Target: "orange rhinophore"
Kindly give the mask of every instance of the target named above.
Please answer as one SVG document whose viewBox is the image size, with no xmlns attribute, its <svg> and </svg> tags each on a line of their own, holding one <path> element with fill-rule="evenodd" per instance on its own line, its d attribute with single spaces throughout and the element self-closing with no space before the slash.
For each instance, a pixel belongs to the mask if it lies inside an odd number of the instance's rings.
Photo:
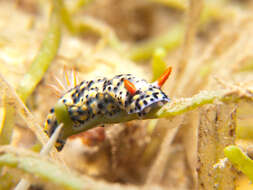
<svg viewBox="0 0 253 190">
<path fill-rule="evenodd" d="M 157 81 L 157 85 L 160 87 L 165 83 L 171 73 L 172 69 L 172 67 L 168 67 L 165 72 L 161 75 Z"/>
<path fill-rule="evenodd" d="M 124 85 L 128 92 L 132 95 L 134 95 L 136 93 L 136 89 L 135 85 L 128 80 L 125 79 L 124 81 Z"/>
</svg>

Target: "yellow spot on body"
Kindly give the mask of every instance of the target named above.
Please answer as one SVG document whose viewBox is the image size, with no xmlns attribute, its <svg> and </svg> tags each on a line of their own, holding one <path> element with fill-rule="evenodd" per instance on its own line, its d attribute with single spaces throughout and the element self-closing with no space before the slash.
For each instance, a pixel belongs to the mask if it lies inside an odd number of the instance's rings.
<svg viewBox="0 0 253 190">
<path fill-rule="evenodd" d="M 79 118 L 82 120 L 86 120 L 88 116 L 87 115 L 83 115 Z"/>
<path fill-rule="evenodd" d="M 81 110 L 85 111 L 86 109 L 87 111 L 87 106 L 86 105 L 82 105 L 81 108 Z"/>
<path fill-rule="evenodd" d="M 73 107 L 70 109 L 74 112 L 77 112 L 78 108 L 79 107 Z"/>
<path fill-rule="evenodd" d="M 80 90 L 84 89 L 86 85 L 85 83 L 80 86 Z"/>
<path fill-rule="evenodd" d="M 89 106 L 92 108 L 92 111 L 95 115 L 97 112 L 97 104 L 98 103 L 94 102 Z"/>
<path fill-rule="evenodd" d="M 72 112 L 73 117 L 74 116 L 78 116 L 79 115 L 77 111 L 78 109 L 78 107 L 73 107 L 71 108 Z"/>
<path fill-rule="evenodd" d="M 112 104 L 108 104 L 107 107 L 107 111 L 112 112 L 112 110 L 116 107 Z"/>
<path fill-rule="evenodd" d="M 140 96 L 141 95 L 135 95 L 133 98 L 133 100 L 137 100 Z"/>
<path fill-rule="evenodd" d="M 104 99 L 104 95 L 101 93 L 100 93 L 98 98 L 99 100 L 103 100 Z"/>
<path fill-rule="evenodd" d="M 146 95 L 147 94 L 148 95 L 152 95 L 152 91 L 147 91 Z"/>
<path fill-rule="evenodd" d="M 48 113 L 47 119 L 45 123 L 44 129 L 45 131 L 49 131 L 50 129 L 50 125 L 48 125 L 47 120 L 50 120 L 52 122 L 54 120 L 54 116 L 51 112 L 49 115 Z"/>
<path fill-rule="evenodd" d="M 89 93 L 90 97 L 95 97 L 96 95 L 96 91 L 92 91 Z"/>
<path fill-rule="evenodd" d="M 80 101 L 74 105 L 78 106 L 76 107 L 81 107 L 83 103 L 83 101 Z"/>
</svg>

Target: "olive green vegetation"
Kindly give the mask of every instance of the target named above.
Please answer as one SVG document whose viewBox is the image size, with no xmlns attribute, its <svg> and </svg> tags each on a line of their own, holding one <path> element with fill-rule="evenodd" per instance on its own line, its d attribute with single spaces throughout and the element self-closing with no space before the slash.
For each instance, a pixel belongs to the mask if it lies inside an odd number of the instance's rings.
<svg viewBox="0 0 253 190">
<path fill-rule="evenodd" d="M 8 153 L 0 156 L 0 166 L 7 166 L 17 168 L 23 170 L 23 171 L 40 177 L 45 180 L 50 181 L 53 183 L 60 185 L 65 189 L 83 189 L 85 188 L 85 184 L 86 182 L 81 178 L 75 176 L 77 175 L 74 175 L 66 171 L 55 163 L 53 163 L 38 156 L 19 155 L 10 153 Z"/>
<path fill-rule="evenodd" d="M 80 35 L 84 34 L 88 32 L 91 32 L 100 36 L 109 44 L 109 46 L 117 50 L 122 50 L 121 44 L 114 32 L 113 30 L 104 24 L 99 22 L 94 19 L 88 18 L 82 18 L 84 19 L 78 21 L 74 19 L 74 17 L 68 9 L 67 9 L 62 0 L 57 0 L 55 4 L 58 8 L 59 6 L 59 11 L 61 20 L 64 25 L 68 30 L 70 32 L 74 35 Z M 75 6 L 80 8 L 80 7 L 87 4 L 88 3 L 93 0 L 86 0 L 85 2 L 81 2 L 81 1 L 77 2 L 77 6 Z"/>
<path fill-rule="evenodd" d="M 54 9 L 51 16 L 49 28 L 48 32 L 45 37 L 39 50 L 35 58 L 28 71 L 24 76 L 19 85 L 17 89 L 17 94 L 19 95 L 23 102 L 26 102 L 28 97 L 33 93 L 36 87 L 43 77 L 48 68 L 56 55 L 60 44 L 61 32 L 59 18 L 57 13 L 57 9 Z M 7 104 L 4 110 L 7 110 L 5 118 L 4 127 L 3 125 L 2 131 L 0 135 L 0 144 L 8 144 L 10 141 L 13 128 L 15 119 L 14 120 L 15 114 L 15 110 L 11 106 Z"/>
<path fill-rule="evenodd" d="M 225 90 L 219 90 L 215 91 L 202 91 L 198 94 L 190 98 L 179 100 L 175 100 L 175 103 L 169 104 L 162 107 L 159 111 L 155 113 L 156 117 L 160 118 L 165 117 L 169 117 L 178 115 L 197 108 L 205 104 L 210 104 L 218 100 L 224 102 L 236 102 L 244 100 L 248 100 L 253 101 L 253 97 L 252 94 L 245 93 L 242 95 L 240 90 L 233 91 Z"/>
<path fill-rule="evenodd" d="M 247 176 L 248 176 L 252 183 L 253 181 L 253 160 L 252 160 L 238 147 L 234 145 L 230 145 L 224 149 L 224 153 L 225 155 L 233 165 L 241 171 Z"/>
<path fill-rule="evenodd" d="M 163 74 L 167 67 L 166 62 L 165 63 L 164 59 L 166 55 L 166 51 L 162 48 L 159 48 L 155 49 L 155 50 L 153 54 L 152 61 L 152 68 L 153 76 L 152 81 L 155 81 L 156 80 Z"/>
<path fill-rule="evenodd" d="M 156 48 L 163 48 L 167 51 L 169 51 L 173 50 L 181 44 L 183 40 L 184 32 L 184 28 L 183 24 L 180 24 L 175 26 L 170 30 L 166 33 L 164 34 L 144 42 L 139 42 L 141 43 L 137 44 L 130 49 L 128 54 L 127 57 L 134 61 L 137 61 L 149 59 L 152 55 Z"/>
<path fill-rule="evenodd" d="M 57 54 L 60 43 L 61 34 L 60 27 L 60 23 L 58 18 L 57 13 L 53 12 L 52 15 L 50 23 L 50 27 L 48 32 L 44 40 L 40 49 L 27 73 L 26 73 L 24 77 L 21 81 L 17 91 L 18 94 L 25 103 L 27 99 L 32 93 L 45 74 L 45 73 L 56 55 Z"/>
</svg>

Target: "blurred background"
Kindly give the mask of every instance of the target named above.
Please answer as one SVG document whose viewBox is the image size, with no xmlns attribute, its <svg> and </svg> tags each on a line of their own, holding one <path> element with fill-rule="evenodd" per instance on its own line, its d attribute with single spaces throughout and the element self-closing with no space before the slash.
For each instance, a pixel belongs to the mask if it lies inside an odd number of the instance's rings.
<svg viewBox="0 0 253 190">
<path fill-rule="evenodd" d="M 180 190 L 185 189 L 253 189 L 247 177 L 229 163 L 224 169 L 213 167 L 224 157 L 223 150 L 227 145 L 235 144 L 239 146 L 253 159 L 252 141 L 253 137 L 253 114 L 252 99 L 246 101 L 243 97 L 248 95 L 252 97 L 253 81 L 253 1 L 246 0 L 79 0 L 0 0 L 0 74 L 13 87 L 42 127 L 47 115 L 64 91 L 58 92 L 48 85 L 57 85 L 57 80 L 64 81 L 64 72 L 75 71 L 79 81 L 93 79 L 100 76 L 111 77 L 118 74 L 130 73 L 151 82 L 157 79 L 168 66 L 172 66 L 173 70 L 163 89 L 175 105 L 189 101 L 191 106 L 182 113 L 178 112 L 167 118 L 134 121 L 105 126 L 69 138 L 63 150 L 59 153 L 71 171 L 111 185 L 120 184 L 119 188 L 155 188 Z M 11 108 L 0 103 L 1 143 L 38 151 L 41 147 L 33 132 L 27 128 L 26 122 Z M 5 169 L 0 179 L 0 189 L 13 189 L 25 171 Z M 200 103 L 194 107 L 194 95 L 207 97 L 222 91 L 226 90 L 225 96 L 235 94 L 237 98 L 231 99 L 221 98 L 217 100 L 212 99 L 211 104 L 200 107 Z M 31 177 L 32 185 L 29 189 L 45 189 L 62 188 L 47 180 Z"/>
</svg>

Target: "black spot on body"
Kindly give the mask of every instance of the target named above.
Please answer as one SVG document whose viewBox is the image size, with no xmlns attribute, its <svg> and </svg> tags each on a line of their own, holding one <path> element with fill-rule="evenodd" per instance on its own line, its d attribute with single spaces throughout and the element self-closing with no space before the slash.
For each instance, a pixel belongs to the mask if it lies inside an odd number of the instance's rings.
<svg viewBox="0 0 253 190">
<path fill-rule="evenodd" d="M 51 122 L 51 120 L 49 119 L 47 119 L 47 124 L 50 124 Z"/>
<path fill-rule="evenodd" d="M 136 101 L 136 106 L 140 111 L 141 107 L 139 103 L 139 101 L 137 103 Z"/>
<path fill-rule="evenodd" d="M 90 105 L 92 103 L 92 99 L 88 99 L 86 103 L 88 105 Z"/>
<path fill-rule="evenodd" d="M 105 80 L 103 84 L 103 89 L 104 91 L 107 85 L 107 80 Z"/>
<path fill-rule="evenodd" d="M 89 89 L 94 82 L 92 79 L 88 84 L 87 86 Z"/>
<path fill-rule="evenodd" d="M 50 138 L 56 129 L 58 125 L 57 122 L 57 121 L 53 121 L 55 122 L 50 126 L 49 133 Z"/>
<path fill-rule="evenodd" d="M 71 106 L 69 109 L 68 107 L 68 112 L 71 117 L 73 114 L 73 112 L 71 108 L 72 108 Z"/>
<path fill-rule="evenodd" d="M 101 103 L 98 103 L 98 107 L 99 109 L 103 109 L 104 108 L 103 103 L 99 102 Z"/>
<path fill-rule="evenodd" d="M 56 146 L 56 147 L 58 151 L 61 151 L 65 144 L 65 141 L 58 138 L 57 141 L 58 144 L 60 144 Z"/>
<path fill-rule="evenodd" d="M 154 98 L 158 99 L 158 96 L 156 96 L 160 93 L 157 92 L 152 94 Z"/>
<path fill-rule="evenodd" d="M 147 105 L 149 103 L 145 100 L 143 101 L 144 105 Z"/>
<path fill-rule="evenodd" d="M 130 96 L 128 99 L 129 104 L 132 102 L 133 98 L 133 96 Z"/>
<path fill-rule="evenodd" d="M 73 99 L 74 104 L 78 104 L 77 103 L 79 99 L 76 97 Z"/>
<path fill-rule="evenodd" d="M 50 113 L 54 113 L 54 108 L 51 108 L 50 111 Z"/>
<path fill-rule="evenodd" d="M 90 110 L 88 110 L 87 113 L 89 115 L 93 112 Z"/>
<path fill-rule="evenodd" d="M 85 110 L 82 110 L 81 107 L 80 108 L 79 106 L 77 111 L 79 115 L 81 115 L 85 114 Z"/>
<path fill-rule="evenodd" d="M 85 87 L 81 89 L 80 93 L 83 93 L 85 91 Z"/>
<path fill-rule="evenodd" d="M 128 106 L 128 100 L 125 101 L 125 106 Z"/>
<path fill-rule="evenodd" d="M 81 123 L 79 124 L 84 124 L 86 122 L 83 120 L 78 119 L 77 122 Z"/>
<path fill-rule="evenodd" d="M 142 91 L 138 90 L 134 93 L 136 94 L 140 94 L 141 92 Z"/>
<path fill-rule="evenodd" d="M 119 78 L 123 76 L 121 73 L 120 75 L 117 75 L 113 78 Z"/>
</svg>

